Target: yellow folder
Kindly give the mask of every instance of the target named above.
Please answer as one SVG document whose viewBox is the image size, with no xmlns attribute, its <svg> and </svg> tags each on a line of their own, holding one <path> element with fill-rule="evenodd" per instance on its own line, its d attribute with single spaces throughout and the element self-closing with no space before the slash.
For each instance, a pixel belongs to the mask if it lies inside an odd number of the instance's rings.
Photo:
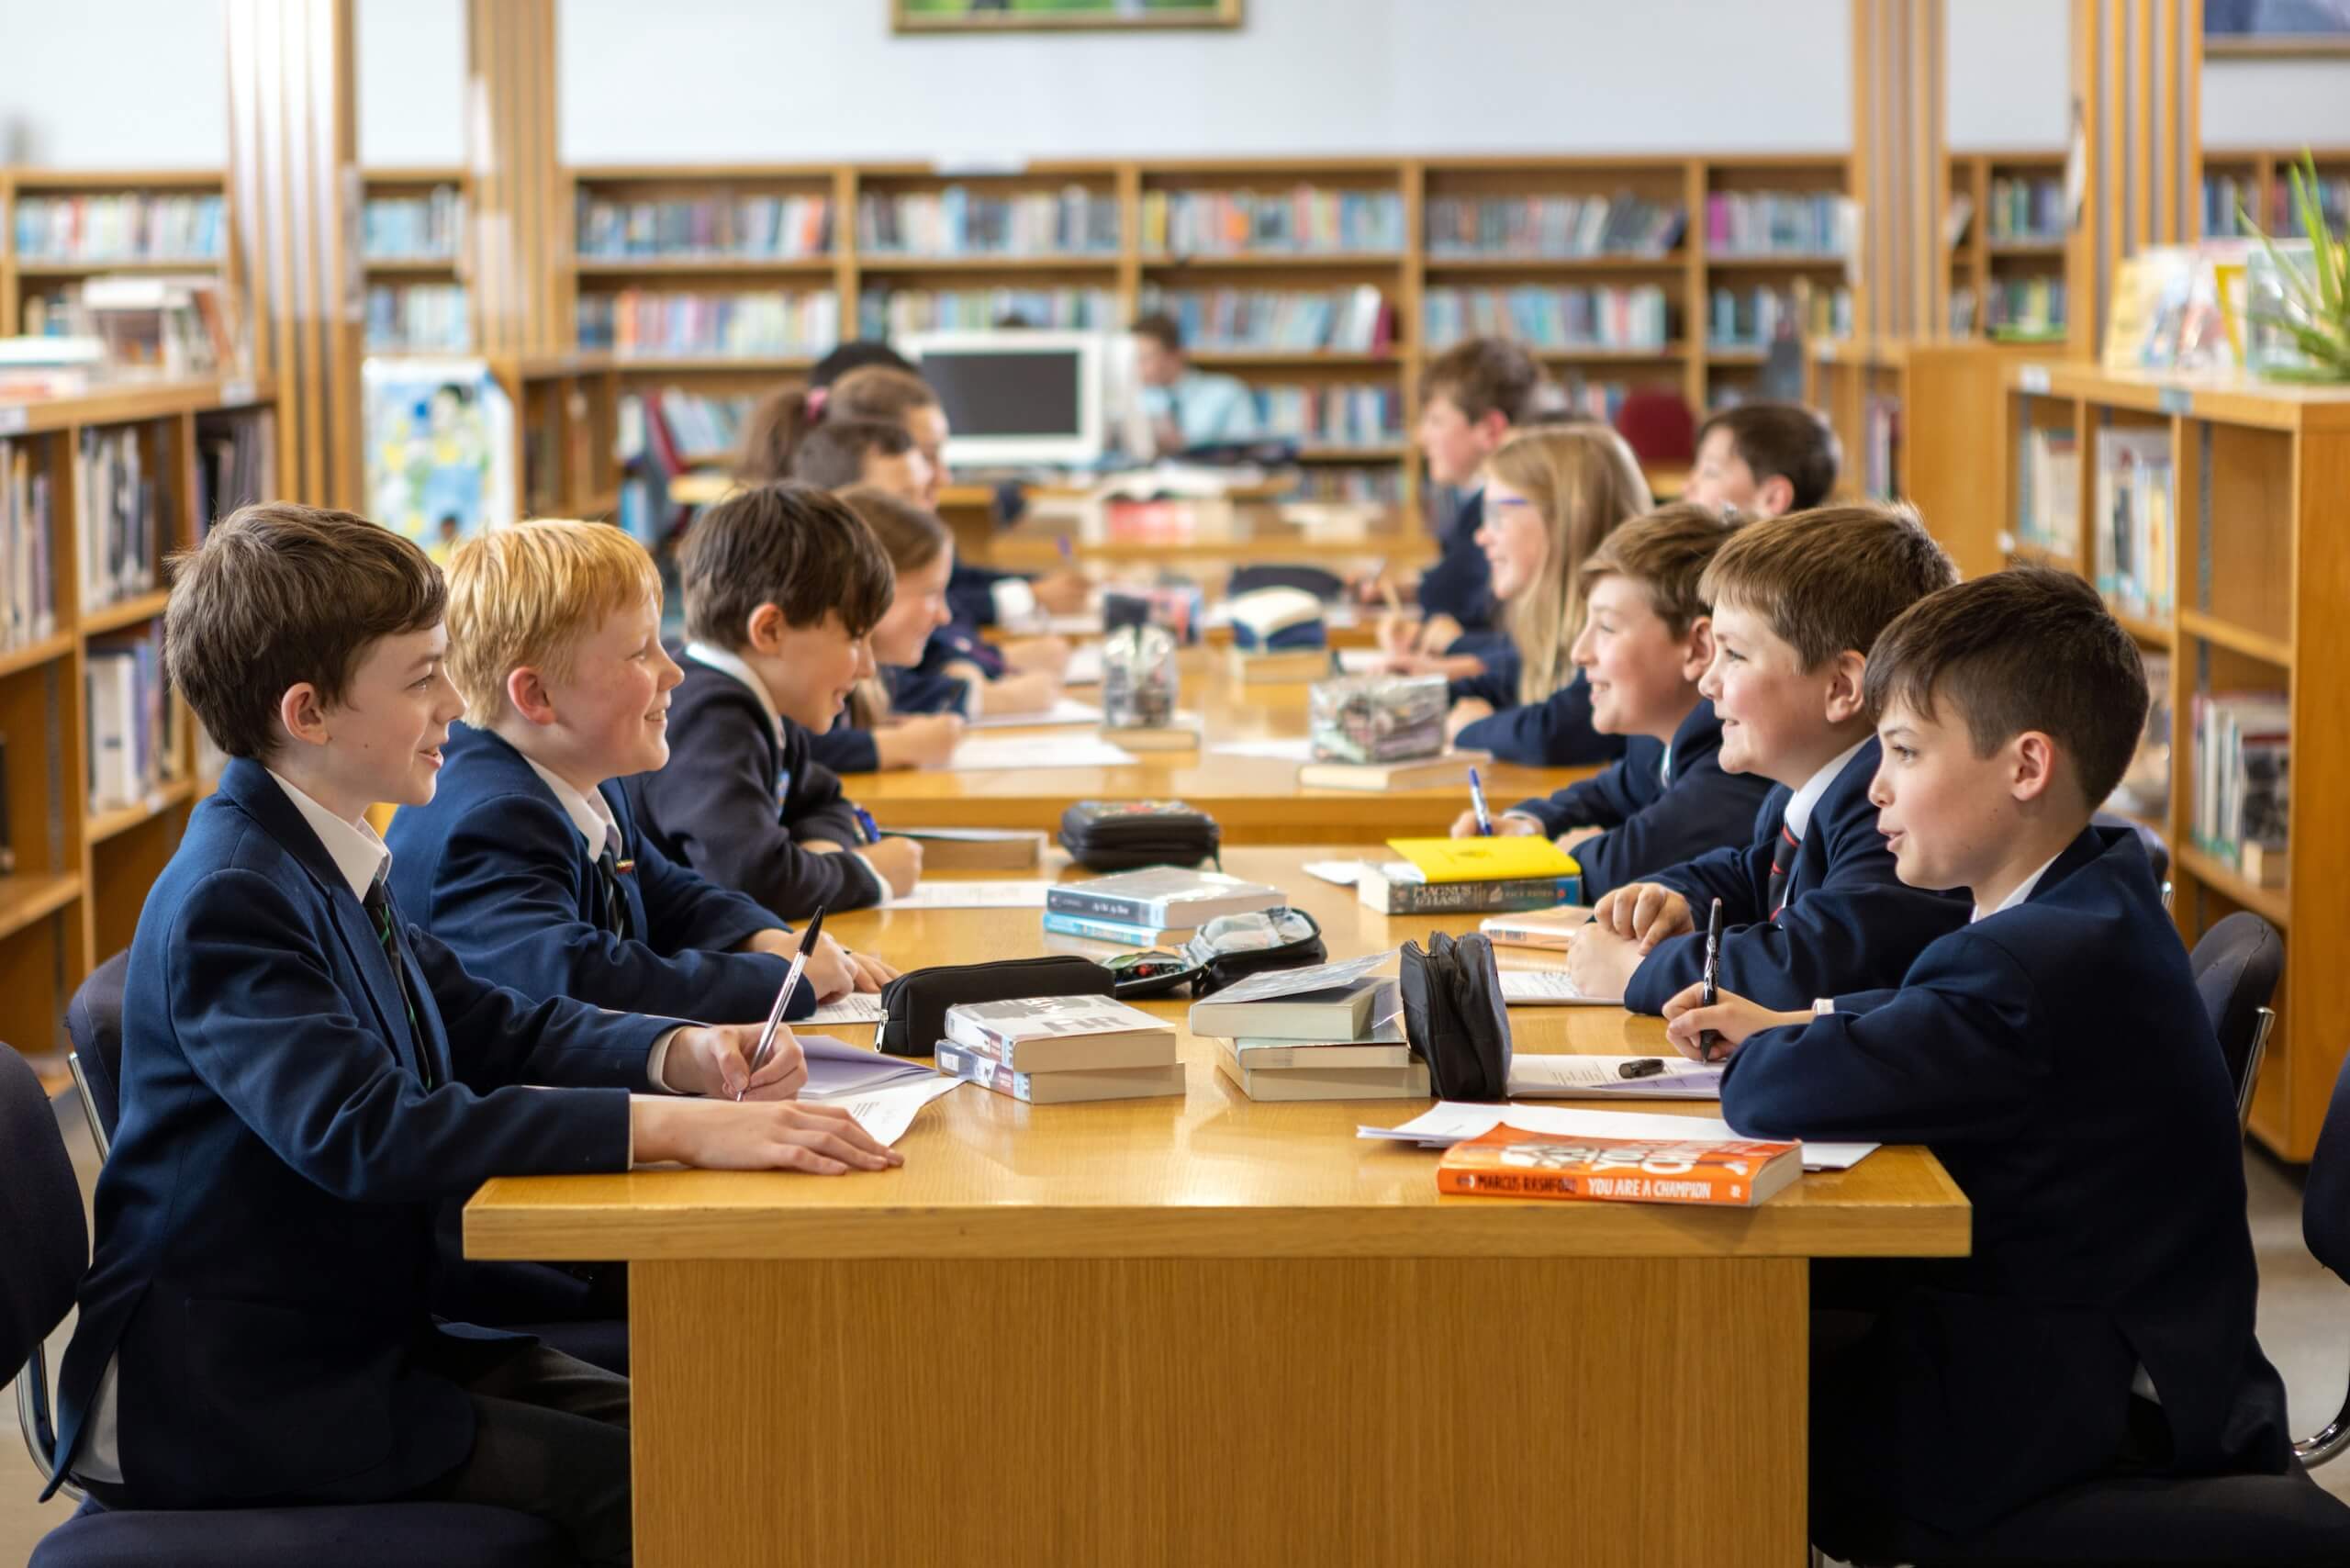
<svg viewBox="0 0 2350 1568">
<path fill-rule="evenodd" d="M 1443 883 L 1579 876 L 1579 863 L 1550 839 L 1539 834 L 1453 838 L 1399 838 L 1388 840 L 1388 846 L 1416 868 L 1429 883 Z"/>
</svg>

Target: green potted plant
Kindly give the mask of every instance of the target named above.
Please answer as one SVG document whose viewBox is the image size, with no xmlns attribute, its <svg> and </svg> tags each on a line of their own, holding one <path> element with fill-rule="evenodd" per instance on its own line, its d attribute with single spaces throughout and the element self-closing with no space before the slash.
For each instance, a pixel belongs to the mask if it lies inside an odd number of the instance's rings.
<svg viewBox="0 0 2350 1568">
<path fill-rule="evenodd" d="M 2331 233 L 2322 210 L 2313 157 L 2306 148 L 2300 163 L 2288 166 L 2294 207 L 2306 239 L 2280 246 L 2240 207 L 2241 220 L 2259 242 L 2246 267 L 2248 369 L 2268 379 L 2329 382 L 2350 381 L 2350 248 Z"/>
</svg>

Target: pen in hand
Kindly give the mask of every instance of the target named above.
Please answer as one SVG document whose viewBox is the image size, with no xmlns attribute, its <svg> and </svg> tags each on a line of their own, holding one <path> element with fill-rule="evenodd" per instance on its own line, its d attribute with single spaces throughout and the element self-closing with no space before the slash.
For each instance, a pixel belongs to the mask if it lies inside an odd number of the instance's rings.
<svg viewBox="0 0 2350 1568">
<path fill-rule="evenodd" d="M 733 1096 L 738 1103 L 743 1100 L 751 1080 L 771 1057 L 790 994 L 800 981 L 810 956 L 819 940 L 825 911 L 819 906 L 800 936 L 800 942 L 775 1000 L 750 1063 L 744 1085 Z"/>
<path fill-rule="evenodd" d="M 1473 810 L 1480 835 L 1492 836 L 1494 829 L 1478 769 L 1472 765 L 1467 772 Z"/>
<path fill-rule="evenodd" d="M 1719 897 L 1711 900 L 1707 935 L 1700 999 L 1701 1007 L 1713 1007 L 1718 1002 L 1718 966 L 1722 905 Z M 1709 1062 L 1714 1059 L 1713 1053 L 1723 1042 L 1718 1031 L 1707 1029 L 1700 1032 L 1697 1043 L 1700 1059 Z"/>
</svg>

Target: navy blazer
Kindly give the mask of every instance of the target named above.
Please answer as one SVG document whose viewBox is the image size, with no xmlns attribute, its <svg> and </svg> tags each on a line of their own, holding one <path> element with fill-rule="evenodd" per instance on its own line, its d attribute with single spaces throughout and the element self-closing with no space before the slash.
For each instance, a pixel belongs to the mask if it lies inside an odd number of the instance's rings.
<svg viewBox="0 0 2350 1568">
<path fill-rule="evenodd" d="M 1422 574 L 1417 589 L 1418 602 L 1426 615 L 1446 614 L 1454 618 L 1466 630 L 1479 630 L 1493 624 L 1494 610 L 1490 588 L 1490 563 L 1473 537 L 1482 525 L 1483 488 L 1460 502 L 1450 528 L 1440 541 L 1440 558 Z"/>
<path fill-rule="evenodd" d="M 492 731 L 453 725 L 438 790 L 431 805 L 400 809 L 386 838 L 394 853 L 390 884 L 409 916 L 445 943 L 477 974 L 535 998 L 563 996 L 624 1012 L 658 1012 L 715 1024 L 765 1019 L 789 967 L 784 957 L 730 950 L 757 932 L 779 928 L 784 922 L 759 904 L 673 862 L 642 833 L 616 780 L 599 790 L 621 833 L 620 858 L 635 866 L 618 879 L 635 935 L 627 940 L 602 928 L 602 890 L 590 847 L 551 790 L 516 749 Z M 814 1009 L 813 988 L 801 985 L 787 1015 L 804 1016 Z"/>
<path fill-rule="evenodd" d="M 134 936 L 126 980 L 119 1126 L 95 1190 L 95 1254 L 60 1380 L 61 1452 L 73 1455 L 108 1361 L 118 1362 L 118 1439 L 124 1496 L 140 1508 L 384 1499 L 414 1490 L 462 1462 L 473 1445 L 474 1410 L 462 1387 L 440 1372 L 453 1353 L 503 1354 L 478 1332 L 435 1326 L 428 1313 L 434 1210 L 498 1176 L 623 1170 L 631 1155 L 629 1091 L 644 1087 L 649 1047 L 676 1020 L 605 1014 L 569 1000 L 532 1001 L 469 976 L 448 947 L 405 921 L 404 970 L 415 1028 L 371 919 L 296 805 L 259 763 L 232 760 L 150 892 Z"/>
<path fill-rule="evenodd" d="M 1594 728 L 1588 678 L 1579 668 L 1571 681 L 1540 702 L 1518 703 L 1516 669 L 1513 665 L 1504 672 L 1489 668 L 1483 676 L 1451 683 L 1451 698 L 1479 697 L 1494 704 L 1497 711 L 1461 729 L 1456 745 L 1491 751 L 1498 760 L 1535 767 L 1586 766 L 1612 761 L 1625 754 L 1626 737 L 1602 734 Z"/>
<path fill-rule="evenodd" d="M 2134 1368 L 2151 1375 L 2172 1440 L 2171 1473 L 2280 1473 L 2289 1454 L 2283 1386 L 2254 1338 L 2256 1279 L 2232 1087 L 2179 940 L 2134 833 L 2089 827 L 2053 863 L 2023 903 L 1946 933 L 1919 954 L 1895 990 L 1836 995 L 1833 1014 L 1751 1036 L 1728 1063 L 1722 1112 L 1744 1136 L 1927 1143 L 1974 1206 L 1971 1255 L 1905 1266 L 1881 1301 L 1860 1374 L 1891 1428 L 1818 1434 L 1841 1454 L 1898 1453 L 1892 1484 L 1899 1511 L 1946 1531 L 1973 1533 L 2017 1506 L 2096 1473 L 2122 1451 Z"/>
<path fill-rule="evenodd" d="M 995 624 L 999 619 L 993 590 L 995 583 L 1008 579 L 1026 580 L 1019 574 L 990 568 L 968 562 L 958 555 L 951 569 L 945 597 L 956 620 L 967 627 L 979 627 Z"/>
<path fill-rule="evenodd" d="M 836 775 L 811 758 L 809 733 L 786 719 L 780 734 L 756 694 L 729 673 L 683 655 L 684 681 L 672 692 L 669 713 L 670 762 L 664 769 L 622 779 L 621 787 L 643 837 L 666 857 L 789 918 L 805 918 L 821 907 L 834 911 L 872 906 L 887 892 L 875 872 L 855 856 L 802 849 L 799 840 L 813 837 L 853 847 L 865 842 L 862 828 Z"/>
<path fill-rule="evenodd" d="M 1670 746 L 1671 778 L 1665 778 L 1666 747 L 1650 736 L 1628 736 L 1623 758 L 1599 774 L 1543 798 L 1523 801 L 1510 810 L 1538 819 L 1550 837 L 1587 826 L 1607 830 L 1577 845 L 1572 853 L 1582 868 L 1584 901 L 1719 847 L 1741 844 L 1751 836 L 1758 812 L 1774 786 L 1761 776 L 1726 773 L 1719 765 L 1720 723 L 1710 701 L 1701 700 L 1677 728 Z"/>
<path fill-rule="evenodd" d="M 1867 793 L 1881 757 L 1880 743 L 1872 735 L 1832 780 L 1814 809 L 1787 880 L 1785 908 L 1774 921 L 1766 906 L 1772 857 L 1793 790 L 1782 785 L 1771 790 L 1754 819 L 1751 843 L 1720 848 L 1654 873 L 1651 879 L 1685 895 L 1698 930 L 1662 943 L 1641 962 L 1627 987 L 1626 1005 L 1633 1011 L 1657 1014 L 1673 995 L 1703 979 L 1705 929 L 1711 898 L 1724 901 L 1719 980 L 1720 987 L 1773 1010 L 1808 1008 L 1817 998 L 1896 983 L 1927 945 L 1964 923 L 1972 906 L 1963 894 L 1911 889 L 1899 882 Z"/>
</svg>

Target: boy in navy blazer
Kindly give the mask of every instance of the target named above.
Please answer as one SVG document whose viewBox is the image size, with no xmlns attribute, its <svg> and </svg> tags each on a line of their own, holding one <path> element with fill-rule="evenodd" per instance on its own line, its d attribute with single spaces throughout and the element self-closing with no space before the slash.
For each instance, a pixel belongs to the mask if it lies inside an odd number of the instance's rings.
<svg viewBox="0 0 2350 1568">
<path fill-rule="evenodd" d="M 836 1110 L 779 1102 L 805 1075 L 796 1044 L 749 1076 L 754 1028 L 709 1028 L 524 997 L 474 979 L 442 944 L 407 924 L 382 879 L 386 852 L 364 816 L 370 803 L 429 801 L 458 701 L 443 672 L 442 581 L 417 546 L 353 515 L 270 502 L 240 510 L 178 563 L 163 628 L 167 676 L 231 760 L 148 897 L 127 976 L 119 1127 L 97 1187 L 95 1255 L 60 1380 L 62 1466 L 113 1506 L 173 1507 L 433 1497 L 490 1503 L 540 1514 L 567 1529 L 583 1562 L 625 1562 L 629 1546 L 627 1383 L 521 1338 L 438 1324 L 427 1311 L 431 1212 L 494 1176 L 626 1170 L 632 1160 L 834 1171 L 898 1162 Z"/>
<path fill-rule="evenodd" d="M 1835 991 L 1894 983 L 1926 945 L 1964 920 L 1963 903 L 1900 882 L 1865 794 L 1878 758 L 1863 694 L 1868 648 L 1899 612 L 1956 578 L 1954 566 L 1906 506 L 1828 507 L 1745 526 L 1718 549 L 1701 588 L 1713 608 L 1714 656 L 1699 684 L 1722 722 L 1721 767 L 1774 780 L 1747 845 L 1718 848 L 1609 891 L 1569 951 L 1569 971 L 1588 996 L 1622 996 L 1628 1008 L 1651 1013 L 1701 975 L 1710 901 L 1723 901 L 1720 983 L 1773 1007 L 1795 1007 Z"/>
<path fill-rule="evenodd" d="M 1973 919 L 1930 943 L 1892 985 L 1842 987 L 1789 1011 L 1729 993 L 1705 1007 L 1694 988 L 1668 1001 L 1669 1035 L 1690 1055 L 1709 1028 L 1727 1044 L 1723 1114 L 1743 1136 L 1928 1143 L 1975 1209 L 1971 1255 L 1849 1277 L 1836 1303 L 1866 1315 L 1814 1364 L 1813 1501 L 1818 1544 L 1856 1561 L 1940 1560 L 1947 1540 L 1978 1533 L 2020 1506 L 2090 1477 L 2283 1472 L 2291 1461 L 2282 1386 L 2254 1338 L 2256 1291 L 2233 1089 L 2183 949 L 2135 834 L 2090 826 L 2091 812 L 2121 778 L 2141 734 L 2148 700 L 2141 655 L 2087 583 L 2063 572 L 2023 567 L 1937 592 L 1894 623 L 1872 651 L 1865 689 L 1884 753 L 1868 790 L 1904 884 L 1971 897 Z"/>
<path fill-rule="evenodd" d="M 672 861 L 638 828 L 619 779 L 666 764 L 668 697 L 682 675 L 659 642 L 659 578 L 649 554 L 630 536 L 606 524 L 537 519 L 485 533 L 460 545 L 449 566 L 450 671 L 472 722 L 453 734 L 442 786 L 431 805 L 401 811 L 392 825 L 393 890 L 415 921 L 451 946 L 473 972 L 536 998 L 559 995 L 625 1011 L 658 1011 L 725 1023 L 765 1019 L 799 942 L 767 908 Z M 855 989 L 875 990 L 894 972 L 822 936 L 792 1016 Z"/>
<path fill-rule="evenodd" d="M 1494 833 L 1551 835 L 1578 859 L 1586 901 L 1681 861 L 1746 839 L 1771 782 L 1756 775 L 1726 773 L 1719 765 L 1720 722 L 1697 687 L 1713 650 L 1709 608 L 1700 594 L 1702 575 L 1733 526 L 1712 509 L 1677 503 L 1626 523 L 1608 535 L 1581 566 L 1586 617 L 1571 651 L 1594 704 L 1594 729 L 1628 738 L 1625 757 L 1599 774 L 1543 799 L 1524 801 L 1493 823 Z M 1456 838 L 1479 832 L 1475 812 L 1464 812 L 1451 825 Z"/>
</svg>

